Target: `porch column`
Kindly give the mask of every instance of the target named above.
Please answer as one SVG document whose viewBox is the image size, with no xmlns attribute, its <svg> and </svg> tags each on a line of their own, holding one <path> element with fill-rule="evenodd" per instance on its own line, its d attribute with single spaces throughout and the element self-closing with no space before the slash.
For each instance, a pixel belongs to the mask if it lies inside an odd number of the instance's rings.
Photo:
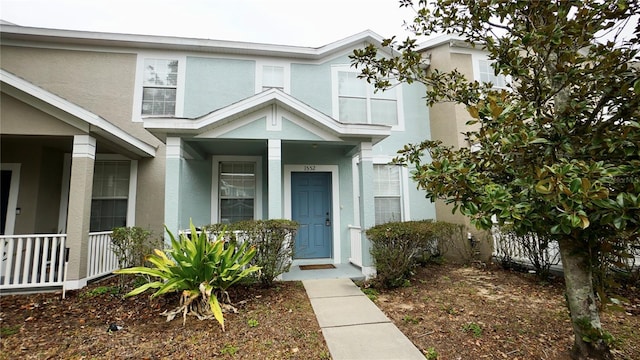
<svg viewBox="0 0 640 360">
<path fill-rule="evenodd" d="M 90 228 L 92 189 L 96 148 L 96 139 L 87 135 L 74 135 L 71 167 L 69 201 L 68 201 L 67 232 L 66 245 L 69 249 L 69 261 L 67 269 L 67 281 L 65 285 L 67 289 L 79 289 L 86 285 L 88 257 L 88 239 Z"/>
<path fill-rule="evenodd" d="M 165 215 L 164 222 L 167 228 L 177 237 L 181 226 L 180 221 L 181 208 L 180 197 L 180 184 L 182 164 L 182 140 L 178 137 L 167 137 L 166 141 L 165 194 Z M 170 240 L 166 231 L 164 234 L 165 244 L 170 245 Z"/>
<path fill-rule="evenodd" d="M 360 208 L 360 223 L 362 231 L 361 239 L 362 243 L 362 267 L 363 274 L 369 277 L 375 274 L 375 270 L 373 266 L 373 260 L 370 253 L 371 244 L 366 235 L 365 230 L 375 225 L 375 211 L 373 181 L 373 166 L 372 143 L 368 142 L 364 142 L 360 144 L 359 159 L 359 184 L 360 192 L 359 196 Z"/>
<path fill-rule="evenodd" d="M 282 147 L 281 140 L 275 139 L 269 139 L 268 142 L 268 219 L 279 219 L 283 217 L 282 190 L 282 160 L 281 149 Z"/>
</svg>

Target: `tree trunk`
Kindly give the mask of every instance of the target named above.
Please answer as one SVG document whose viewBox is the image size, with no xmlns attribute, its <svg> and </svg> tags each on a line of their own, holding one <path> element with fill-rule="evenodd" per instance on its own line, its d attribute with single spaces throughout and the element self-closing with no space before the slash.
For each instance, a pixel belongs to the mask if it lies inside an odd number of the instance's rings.
<svg viewBox="0 0 640 360">
<path fill-rule="evenodd" d="M 567 300 L 575 339 L 571 355 L 575 359 L 585 360 L 590 359 L 612 359 L 607 339 L 605 334 L 602 330 L 592 280 L 592 272 L 587 249 L 573 238 L 569 237 L 558 242 L 563 266 Z"/>
</svg>

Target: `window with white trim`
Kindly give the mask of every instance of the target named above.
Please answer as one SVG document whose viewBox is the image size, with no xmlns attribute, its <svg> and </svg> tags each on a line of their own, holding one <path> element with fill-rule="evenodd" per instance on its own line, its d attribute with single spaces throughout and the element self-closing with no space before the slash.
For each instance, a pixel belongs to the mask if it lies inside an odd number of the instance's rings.
<svg viewBox="0 0 640 360">
<path fill-rule="evenodd" d="M 121 227 L 126 226 L 127 220 L 130 174 L 131 165 L 130 161 L 104 161 L 96 160 L 94 167 L 93 189 L 92 196 L 90 224 L 90 232 L 111 230 L 116 227 Z"/>
<path fill-rule="evenodd" d="M 172 116 L 176 115 L 176 105 L 178 81 L 178 60 L 160 59 L 153 59 L 149 58 L 144 60 L 142 102 L 141 115 L 149 115 Z"/>
<path fill-rule="evenodd" d="M 280 66 L 264 65 L 262 68 L 262 90 L 264 91 L 269 89 L 274 88 L 284 91 L 285 83 L 285 71 L 284 67 Z"/>
<path fill-rule="evenodd" d="M 338 70 L 334 79 L 337 83 L 337 115 L 339 120 L 346 123 L 361 123 L 390 125 L 394 126 L 399 124 L 399 116 L 398 93 L 397 89 L 393 87 L 384 91 L 380 90 L 376 92 L 373 84 L 369 84 L 366 80 L 358 78 L 358 71 Z"/>
<path fill-rule="evenodd" d="M 374 189 L 375 225 L 396 221 L 402 221 L 402 205 L 401 172 L 399 166 L 386 164 L 374 164 L 374 179 L 373 177 Z"/>
<path fill-rule="evenodd" d="M 496 88 L 507 88 L 507 80 L 505 76 L 501 74 L 495 76 L 495 71 L 492 65 L 493 61 L 487 60 L 478 60 L 478 68 L 479 78 L 480 82 L 485 83 L 490 83 Z"/>
<path fill-rule="evenodd" d="M 218 196 L 219 194 L 219 223 L 233 223 L 244 220 L 250 220 L 254 219 L 255 208 L 256 204 L 256 163 L 252 162 L 234 161 L 225 161 L 219 163 Z"/>
</svg>

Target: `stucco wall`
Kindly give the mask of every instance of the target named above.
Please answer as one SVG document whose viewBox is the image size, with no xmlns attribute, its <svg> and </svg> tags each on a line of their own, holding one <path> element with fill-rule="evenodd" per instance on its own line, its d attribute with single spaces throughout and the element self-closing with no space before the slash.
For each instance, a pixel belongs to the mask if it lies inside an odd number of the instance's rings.
<svg viewBox="0 0 640 360">
<path fill-rule="evenodd" d="M 136 61 L 136 54 L 112 53 L 93 51 L 65 50 L 8 46 L 2 46 L 2 68 L 18 76 L 98 115 L 117 125 L 131 134 L 153 145 L 159 145 L 159 141 L 142 127 L 142 124 L 132 122 L 133 93 L 135 81 Z"/>
<path fill-rule="evenodd" d="M 291 63 L 291 95 L 329 116 L 332 116 L 332 80 L 331 65 L 349 65 L 350 61 L 345 54 L 318 64 Z"/>
<path fill-rule="evenodd" d="M 9 134 L 16 135 L 41 135 L 64 136 L 71 136 L 81 134 L 85 134 L 81 130 L 52 117 L 8 95 L 2 93 L 0 96 L 0 102 L 2 106 L 0 107 L 1 133 L 5 135 Z"/>
<path fill-rule="evenodd" d="M 255 61 L 230 59 L 222 59 L 195 57 L 187 57 L 184 111 L 184 117 L 197 117 L 231 104 L 254 95 L 255 91 Z"/>
</svg>

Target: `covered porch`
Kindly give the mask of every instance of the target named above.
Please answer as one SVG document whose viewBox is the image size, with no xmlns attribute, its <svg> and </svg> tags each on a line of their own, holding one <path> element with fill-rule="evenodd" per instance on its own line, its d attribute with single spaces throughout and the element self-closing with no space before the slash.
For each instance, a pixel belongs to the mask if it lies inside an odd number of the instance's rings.
<svg viewBox="0 0 640 360">
<path fill-rule="evenodd" d="M 369 275 L 373 273 L 368 240 L 361 230 L 374 225 L 373 166 L 372 146 L 390 135 L 390 127 L 383 125 L 341 123 L 277 89 L 271 89 L 196 119 L 145 119 L 145 128 L 167 143 L 165 209 L 165 223 L 172 232 L 187 228 L 191 220 L 196 226 L 217 223 L 227 223 L 251 219 L 290 219 L 300 223 L 294 261 L 354 265 L 358 267 L 360 274 Z"/>
<path fill-rule="evenodd" d="M 110 249 L 110 231 L 113 226 L 135 225 L 135 194 L 138 175 L 138 160 L 154 158 L 156 149 L 124 131 L 105 119 L 17 76 L 1 69 L 2 131 L 1 137 L 2 203 L 0 246 L 0 291 L 38 289 L 64 286 L 68 289 L 82 288 L 89 280 L 108 274 L 117 267 L 117 262 Z M 118 171 L 125 175 L 112 177 Z M 107 184 L 102 180 L 111 178 L 111 183 Z M 123 178 L 127 183 L 116 185 Z M 100 189 L 93 192 L 95 183 Z M 109 196 L 109 184 L 113 190 Z"/>
</svg>

